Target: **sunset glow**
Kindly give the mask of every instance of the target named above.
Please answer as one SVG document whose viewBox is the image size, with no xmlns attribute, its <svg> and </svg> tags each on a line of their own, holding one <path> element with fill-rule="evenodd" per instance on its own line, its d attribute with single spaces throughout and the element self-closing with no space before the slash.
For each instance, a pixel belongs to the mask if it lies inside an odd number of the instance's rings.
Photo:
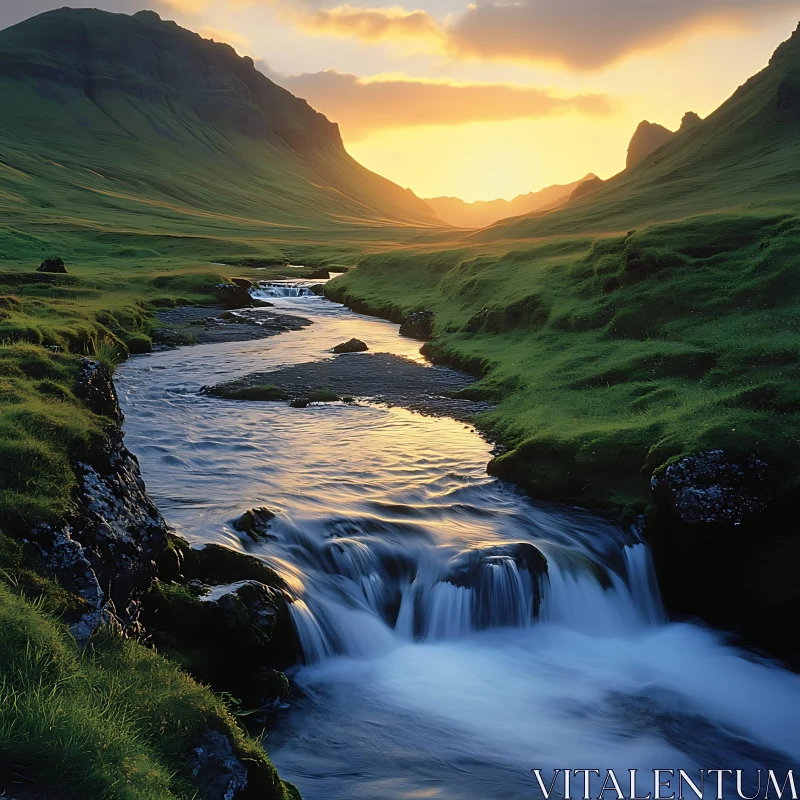
<svg viewBox="0 0 800 800">
<path fill-rule="evenodd" d="M 568 0 L 528 0 L 513 4 L 483 2 L 467 5 L 449 0 L 428 0 L 408 6 L 370 2 L 363 5 L 292 0 L 98 0 L 99 7 L 129 13 L 148 6 L 209 38 L 226 42 L 255 59 L 259 69 L 339 124 L 348 150 L 365 165 L 425 197 L 447 195 L 467 200 L 508 198 L 553 184 L 571 182 L 592 171 L 606 179 L 624 167 L 627 145 L 638 123 L 645 118 L 675 130 L 688 109 L 706 116 L 742 82 L 765 65 L 774 48 L 797 22 L 796 3 L 785 0 L 705 0 L 698 2 L 651 3 L 638 0 Z M 60 4 L 54 0 L 35 0 L 21 9 L 12 0 L 0 0 L 0 26 Z"/>
</svg>

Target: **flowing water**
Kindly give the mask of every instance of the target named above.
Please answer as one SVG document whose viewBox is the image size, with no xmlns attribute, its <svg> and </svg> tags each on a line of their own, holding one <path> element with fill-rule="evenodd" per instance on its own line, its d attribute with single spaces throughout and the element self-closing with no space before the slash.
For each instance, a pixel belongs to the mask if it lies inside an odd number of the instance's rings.
<svg viewBox="0 0 800 800">
<path fill-rule="evenodd" d="M 296 597 L 290 608 L 306 664 L 293 676 L 306 695 L 281 711 L 266 743 L 283 776 L 297 784 L 306 800 L 518 799 L 542 796 L 531 770 L 577 769 L 628 770 L 784 767 L 800 756 L 800 678 L 726 646 L 719 635 L 696 625 L 669 623 L 663 613 L 647 548 L 637 536 L 579 510 L 538 505 L 485 473 L 491 447 L 463 423 L 370 405 L 321 405 L 295 410 L 282 403 L 225 402 L 198 393 L 204 386 L 270 367 L 331 357 L 330 347 L 353 336 L 367 341 L 372 352 L 388 352 L 421 361 L 417 342 L 399 337 L 395 325 L 353 313 L 310 294 L 302 282 L 278 282 L 262 292 L 283 311 L 312 319 L 310 328 L 259 341 L 194 347 L 133 358 L 119 370 L 117 384 L 125 413 L 128 446 L 139 456 L 150 494 L 177 532 L 197 545 L 213 541 L 260 555 L 285 577 Z M 277 513 L 273 540 L 257 546 L 242 540 L 231 522 L 246 510 L 264 504 Z"/>
</svg>

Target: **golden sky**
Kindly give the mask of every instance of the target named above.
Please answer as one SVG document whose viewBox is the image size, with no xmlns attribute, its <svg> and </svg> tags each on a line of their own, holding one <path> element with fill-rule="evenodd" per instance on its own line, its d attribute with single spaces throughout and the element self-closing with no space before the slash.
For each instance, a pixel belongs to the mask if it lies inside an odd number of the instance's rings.
<svg viewBox="0 0 800 800">
<path fill-rule="evenodd" d="M 241 54 L 251 55 L 266 74 L 339 124 L 348 151 L 366 166 L 425 197 L 448 195 L 468 200 L 508 198 L 553 184 L 572 182 L 592 171 L 606 179 L 624 167 L 628 139 L 643 118 L 676 129 L 686 110 L 708 115 L 750 76 L 765 66 L 777 45 L 789 36 L 800 18 L 800 0 L 410 0 L 411 5 L 380 4 L 380 0 L 349 0 L 95 0 L 95 5 L 119 12 L 149 7 L 207 37 L 232 44 Z M 64 4 L 62 0 L 0 0 L 0 27 L 37 12 Z"/>
</svg>

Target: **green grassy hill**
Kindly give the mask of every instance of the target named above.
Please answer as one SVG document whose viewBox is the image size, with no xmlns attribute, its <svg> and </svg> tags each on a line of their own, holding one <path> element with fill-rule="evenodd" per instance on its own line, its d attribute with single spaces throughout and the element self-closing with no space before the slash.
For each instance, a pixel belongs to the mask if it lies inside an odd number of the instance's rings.
<svg viewBox="0 0 800 800">
<path fill-rule="evenodd" d="M 387 224 L 399 229 L 443 225 L 428 207 L 411 193 L 366 170 L 346 153 L 336 125 L 256 71 L 251 59 L 238 57 L 228 45 L 213 43 L 145 11 L 132 17 L 96 11 L 52 11 L 0 32 L 0 95 L 4 99 L 0 126 L 0 259 L 19 260 L 58 250 L 66 258 L 96 255 L 134 259 L 249 253 L 299 241 L 352 235 L 380 240 Z"/>
<path fill-rule="evenodd" d="M 566 500 L 631 519 L 647 513 L 649 535 L 656 546 L 662 583 L 670 607 L 739 631 L 800 665 L 800 649 L 787 643 L 800 608 L 796 571 L 800 556 L 795 499 L 800 486 L 800 30 L 776 52 L 768 68 L 748 82 L 706 120 L 693 123 L 637 165 L 607 182 L 597 191 L 549 213 L 515 218 L 463 237 L 456 245 L 412 246 L 364 257 L 356 269 L 331 284 L 330 296 L 395 319 L 426 308 L 436 314 L 431 354 L 482 375 L 478 390 L 499 404 L 480 423 L 508 448 L 489 469 L 526 487 L 535 497 Z M 685 455 L 721 448 L 734 460 L 756 454 L 772 465 L 772 515 L 741 526 L 687 526 L 663 517 L 651 501 L 650 479 L 660 467 Z"/>
</svg>

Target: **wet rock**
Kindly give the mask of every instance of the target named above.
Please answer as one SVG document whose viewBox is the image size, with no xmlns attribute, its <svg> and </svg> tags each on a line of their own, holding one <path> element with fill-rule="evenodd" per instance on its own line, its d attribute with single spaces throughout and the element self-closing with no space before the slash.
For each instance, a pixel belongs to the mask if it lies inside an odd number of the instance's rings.
<svg viewBox="0 0 800 800">
<path fill-rule="evenodd" d="M 66 274 L 67 272 L 64 261 L 61 258 L 55 257 L 45 259 L 37 269 L 38 272 L 58 274 Z"/>
<path fill-rule="evenodd" d="M 359 339 L 353 338 L 337 345 L 333 348 L 333 352 L 339 354 L 363 352 L 369 350 L 368 345 Z"/>
<path fill-rule="evenodd" d="M 234 800 L 245 792 L 248 786 L 248 770 L 236 754 L 228 737 L 219 731 L 208 730 L 193 749 L 192 762 L 192 772 L 193 782 L 199 790 L 200 796 L 204 800 Z"/>
<path fill-rule="evenodd" d="M 310 287 L 309 286 L 309 291 L 316 296 L 324 296 L 325 292 L 325 284 L 316 284 Z"/>
<path fill-rule="evenodd" d="M 326 280 L 330 278 L 330 273 L 328 269 L 324 268 L 320 268 L 313 271 L 309 276 L 310 279 L 324 279 Z"/>
<path fill-rule="evenodd" d="M 82 365 L 76 393 L 94 412 L 110 418 L 116 423 L 101 448 L 85 460 L 72 463 L 78 485 L 74 500 L 75 511 L 64 526 L 38 525 L 30 533 L 29 541 L 38 548 L 44 565 L 53 571 L 65 586 L 79 595 L 86 602 L 80 618 L 72 621 L 72 632 L 82 643 L 101 625 L 114 619 L 125 631 L 138 632 L 141 596 L 147 591 L 156 575 L 156 560 L 167 546 L 168 526 L 147 495 L 136 458 L 125 448 L 120 425 L 123 420 L 110 371 L 99 363 L 86 359 Z"/>
<path fill-rule="evenodd" d="M 227 584 L 212 584 L 207 577 L 187 579 L 184 571 L 180 583 L 157 583 L 145 597 L 142 619 L 155 645 L 184 665 L 193 676 L 219 691 L 228 692 L 251 707 L 261 705 L 285 694 L 282 682 L 274 674 L 276 670 L 295 663 L 297 650 L 288 608 L 291 598 L 281 585 L 269 585 L 258 580 L 243 578 Z"/>
<path fill-rule="evenodd" d="M 406 316 L 400 327 L 399 333 L 404 336 L 425 341 L 431 339 L 433 330 L 434 316 L 433 311 L 426 311 L 416 312 Z"/>
<path fill-rule="evenodd" d="M 231 282 L 237 286 L 246 290 L 249 290 L 253 288 L 253 283 L 248 279 L 239 277 L 231 278 Z"/>
<path fill-rule="evenodd" d="M 298 397 L 291 400 L 289 404 L 291 408 L 299 409 L 303 409 L 308 407 L 311 402 L 310 398 L 306 397 Z"/>
<path fill-rule="evenodd" d="M 248 511 L 236 520 L 234 526 L 237 530 L 245 533 L 256 542 L 269 536 L 269 531 L 272 521 L 276 515 L 266 507 L 260 507 Z"/>
<path fill-rule="evenodd" d="M 253 306 L 253 300 L 248 291 L 244 288 L 233 283 L 222 283 L 215 287 L 217 297 L 220 304 L 224 307 L 228 309 L 248 308 Z"/>
<path fill-rule="evenodd" d="M 93 413 L 110 418 L 119 425 L 125 420 L 121 411 L 113 381 L 113 376 L 109 368 L 99 362 L 87 358 L 82 360 L 78 379 L 75 389 L 76 396 L 84 402 Z"/>
<path fill-rule="evenodd" d="M 729 459 L 722 449 L 688 456 L 656 472 L 651 481 L 651 486 L 656 502 L 674 511 L 683 522 L 690 524 L 732 523 L 739 526 L 747 517 L 765 510 L 769 501 L 768 464 L 755 456 L 737 461 Z"/>
</svg>

